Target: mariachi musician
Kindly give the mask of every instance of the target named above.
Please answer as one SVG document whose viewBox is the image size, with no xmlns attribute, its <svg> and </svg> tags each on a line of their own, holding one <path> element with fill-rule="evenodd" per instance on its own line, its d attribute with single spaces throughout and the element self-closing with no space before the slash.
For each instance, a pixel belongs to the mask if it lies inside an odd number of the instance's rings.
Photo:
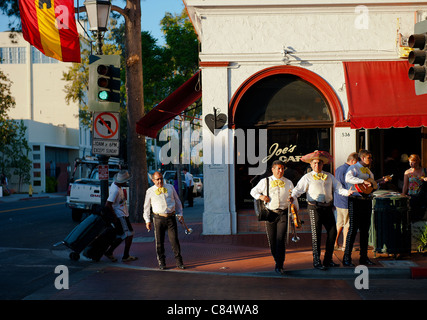
<svg viewBox="0 0 427 320">
<path fill-rule="evenodd" d="M 375 263 L 370 260 L 367 255 L 369 231 L 371 222 L 372 206 L 372 199 L 371 192 L 379 187 L 374 179 L 374 175 L 369 168 L 374 160 L 370 151 L 362 149 L 359 153 L 359 162 L 349 167 L 345 176 L 347 187 L 355 189 L 355 193 L 349 197 L 348 206 L 350 223 L 346 241 L 346 245 L 344 253 L 343 262 L 343 266 L 354 266 L 351 260 L 351 254 L 358 229 L 360 230 L 360 258 L 359 263 L 363 265 L 374 265 Z M 387 181 L 391 178 L 385 177 L 384 180 Z"/>
<path fill-rule="evenodd" d="M 288 179 L 284 177 L 285 165 L 281 160 L 274 160 L 271 170 L 273 174 L 270 176 L 260 180 L 256 186 L 252 188 L 250 194 L 255 199 L 260 199 L 265 202 L 268 209 L 275 213 L 274 218 L 270 221 L 265 221 L 267 237 L 271 252 L 275 262 L 275 272 L 284 276 L 284 271 L 283 267 L 285 259 L 286 241 L 288 222 L 289 192 L 294 187 L 292 182 Z M 267 182 L 269 188 L 268 197 L 267 194 Z M 298 203 L 296 203 L 296 209 L 298 209 Z"/>
<path fill-rule="evenodd" d="M 344 189 L 339 181 L 330 173 L 322 171 L 323 165 L 328 163 L 333 159 L 328 152 L 316 150 L 312 153 L 306 155 L 301 158 L 302 161 L 310 164 L 312 171 L 307 173 L 301 178 L 292 192 L 292 200 L 298 197 L 304 193 L 306 193 L 308 205 L 308 210 L 310 218 L 312 235 L 313 265 L 316 269 L 324 270 L 328 267 L 335 267 L 339 265 L 333 262 L 332 257 L 334 250 L 334 245 L 337 232 L 333 208 L 333 195 L 335 191 L 344 196 L 350 195 L 353 191 Z M 324 255 L 323 266 L 320 260 L 320 251 L 322 224 L 327 232 L 326 250 Z"/>
</svg>

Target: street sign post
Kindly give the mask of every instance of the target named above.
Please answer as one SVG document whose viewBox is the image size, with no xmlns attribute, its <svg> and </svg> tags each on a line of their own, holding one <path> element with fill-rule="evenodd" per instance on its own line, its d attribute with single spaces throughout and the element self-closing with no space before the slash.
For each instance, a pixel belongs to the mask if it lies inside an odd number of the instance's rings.
<svg viewBox="0 0 427 320">
<path fill-rule="evenodd" d="M 92 152 L 97 155 L 114 156 L 118 156 L 120 147 L 119 137 L 119 113 L 115 112 L 95 112 L 93 116 L 93 133 Z"/>
</svg>

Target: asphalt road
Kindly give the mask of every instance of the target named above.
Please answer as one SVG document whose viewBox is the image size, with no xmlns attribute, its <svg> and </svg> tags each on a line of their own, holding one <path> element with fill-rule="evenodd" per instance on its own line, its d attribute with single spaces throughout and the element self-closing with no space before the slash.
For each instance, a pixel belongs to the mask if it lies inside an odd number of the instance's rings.
<svg viewBox="0 0 427 320">
<path fill-rule="evenodd" d="M 0 203 L 0 300 L 19 300 L 51 284 L 54 289 L 54 283 L 60 272 L 55 273 L 55 268 L 59 265 L 67 265 L 70 275 L 83 269 L 89 265 L 89 261 L 82 260 L 75 262 L 65 258 L 67 248 L 65 246 L 54 248 L 54 244 L 63 240 L 68 233 L 78 224 L 71 220 L 70 210 L 65 207 L 65 196 L 45 199 L 37 199 L 26 201 L 19 201 L 7 203 Z M 58 254 L 59 250 L 64 250 L 64 255 Z"/>
</svg>

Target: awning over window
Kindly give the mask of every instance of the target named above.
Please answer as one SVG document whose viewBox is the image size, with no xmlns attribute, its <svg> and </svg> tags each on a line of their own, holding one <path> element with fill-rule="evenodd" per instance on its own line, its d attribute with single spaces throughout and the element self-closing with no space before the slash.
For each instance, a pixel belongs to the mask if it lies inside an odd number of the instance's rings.
<svg viewBox="0 0 427 320">
<path fill-rule="evenodd" d="M 200 98 L 202 94 L 200 76 L 200 71 L 195 74 L 175 91 L 162 101 L 142 118 L 137 122 L 136 127 L 137 134 L 138 133 L 149 137 L 156 138 L 158 131 L 172 120 L 190 105 Z"/>
<path fill-rule="evenodd" d="M 408 79 L 408 71 L 410 66 L 407 61 L 362 61 L 358 62 L 344 62 L 344 67 L 349 108 L 349 117 L 351 124 L 351 128 L 357 129 L 360 128 L 388 128 L 393 127 L 397 128 L 406 127 L 414 127 L 427 126 L 427 95 L 415 95 L 414 81 Z"/>
</svg>

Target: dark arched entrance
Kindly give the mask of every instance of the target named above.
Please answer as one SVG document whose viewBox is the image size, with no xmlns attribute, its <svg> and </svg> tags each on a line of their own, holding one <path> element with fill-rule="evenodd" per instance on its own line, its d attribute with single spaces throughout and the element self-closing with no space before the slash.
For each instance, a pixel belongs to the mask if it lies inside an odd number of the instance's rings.
<svg viewBox="0 0 427 320">
<path fill-rule="evenodd" d="M 300 161 L 301 156 L 317 149 L 332 152 L 332 140 L 334 123 L 342 120 L 341 106 L 334 92 L 323 79 L 311 72 L 301 68 L 285 66 L 263 70 L 247 80 L 239 89 L 231 101 L 230 108 L 231 124 L 235 129 L 246 130 L 267 130 L 267 156 L 265 160 L 269 170 L 273 161 L 279 159 L 288 163 L 285 176 L 296 184 L 300 177 L 307 171 L 307 164 Z M 262 228 L 251 216 L 255 218 L 253 211 L 253 202 L 249 192 L 257 178 L 248 174 L 249 164 L 236 160 L 239 155 L 235 152 L 236 156 L 235 167 L 236 205 L 238 216 L 238 232 L 260 231 L 255 228 Z M 304 197 L 300 197 L 301 207 L 305 207 Z M 265 175 L 271 174 L 268 169 Z M 324 170 L 332 170 L 329 166 Z"/>
</svg>

